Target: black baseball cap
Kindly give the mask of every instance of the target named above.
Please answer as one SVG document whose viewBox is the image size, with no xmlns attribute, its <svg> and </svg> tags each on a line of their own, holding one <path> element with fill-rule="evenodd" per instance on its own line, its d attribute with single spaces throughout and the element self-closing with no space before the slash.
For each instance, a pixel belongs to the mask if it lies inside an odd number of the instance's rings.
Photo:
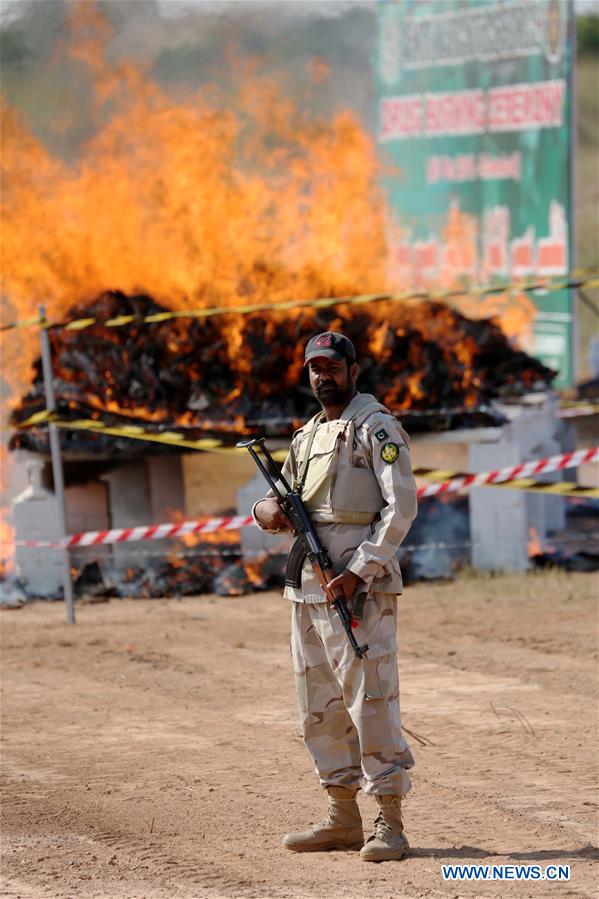
<svg viewBox="0 0 599 899">
<path fill-rule="evenodd" d="M 317 357 L 327 357 L 337 361 L 347 359 L 352 363 L 356 361 L 356 353 L 353 343 L 345 336 L 337 332 L 328 331 L 314 336 L 309 341 L 306 346 L 305 353 L 305 364 Z"/>
</svg>

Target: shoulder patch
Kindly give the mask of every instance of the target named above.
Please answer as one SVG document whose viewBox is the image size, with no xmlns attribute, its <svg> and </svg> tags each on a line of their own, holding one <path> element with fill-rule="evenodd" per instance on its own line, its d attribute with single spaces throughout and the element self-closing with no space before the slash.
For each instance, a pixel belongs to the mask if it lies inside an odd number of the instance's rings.
<svg viewBox="0 0 599 899">
<path fill-rule="evenodd" d="M 379 430 L 375 432 L 375 438 L 380 442 L 384 441 L 382 440 L 387 440 L 389 436 L 387 432 L 384 428 L 380 428 Z"/>
<path fill-rule="evenodd" d="M 399 448 L 397 444 L 392 442 L 388 442 L 381 448 L 381 458 L 386 462 L 390 464 L 395 462 L 399 455 Z"/>
</svg>

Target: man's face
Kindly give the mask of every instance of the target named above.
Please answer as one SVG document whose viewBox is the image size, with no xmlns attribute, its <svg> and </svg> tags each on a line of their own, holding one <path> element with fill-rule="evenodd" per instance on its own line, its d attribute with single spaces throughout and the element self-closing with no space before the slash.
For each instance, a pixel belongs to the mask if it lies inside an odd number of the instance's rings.
<svg viewBox="0 0 599 899">
<path fill-rule="evenodd" d="M 327 357 L 316 357 L 308 363 L 309 378 L 312 391 L 323 407 L 338 406 L 349 402 L 354 395 L 358 368 L 356 362 L 349 366 L 347 360 L 336 361 Z"/>
</svg>

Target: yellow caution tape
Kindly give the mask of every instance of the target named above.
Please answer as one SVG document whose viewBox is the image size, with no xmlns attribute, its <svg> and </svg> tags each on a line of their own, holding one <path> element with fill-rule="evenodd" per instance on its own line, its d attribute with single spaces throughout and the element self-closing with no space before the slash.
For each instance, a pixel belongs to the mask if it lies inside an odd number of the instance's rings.
<svg viewBox="0 0 599 899">
<path fill-rule="evenodd" d="M 173 446 L 182 447 L 198 451 L 225 454 L 246 452 L 246 451 L 226 444 L 216 438 L 200 438 L 196 440 L 188 440 L 179 432 L 172 431 L 154 432 L 140 425 L 119 425 L 111 426 L 93 419 L 61 420 L 47 410 L 41 410 L 18 424 L 17 428 L 22 430 L 38 425 L 51 422 L 57 426 L 66 430 L 83 430 L 118 437 L 122 437 Z M 582 486 L 569 482 L 557 482 L 549 483 L 527 478 L 516 480 L 485 484 L 485 488 L 511 489 L 564 496 L 591 497 L 599 497 L 599 488 Z M 413 475 L 435 482 L 444 482 L 456 477 L 463 477 L 465 473 L 451 470 L 416 468 Z M 288 454 L 286 448 L 273 451 L 272 456 L 278 461 L 283 462 Z"/>
<path fill-rule="evenodd" d="M 599 264 L 573 270 L 566 275 L 532 279 L 488 286 L 458 287 L 441 291 L 407 291 L 399 293 L 383 293 L 286 301 L 248 305 L 215 307 L 199 309 L 177 310 L 152 313 L 145 316 L 120 315 L 104 321 L 91 317 L 82 318 L 63 323 L 44 320 L 39 317 L 16 321 L 0 327 L 0 332 L 39 324 L 46 329 L 59 328 L 66 330 L 82 330 L 95 324 L 100 324 L 106 327 L 121 327 L 131 324 L 151 324 L 178 318 L 193 318 L 198 319 L 231 314 L 248 314 L 265 311 L 273 311 L 297 308 L 326 308 L 337 305 L 361 305 L 379 301 L 402 302 L 413 300 L 445 300 L 453 297 L 494 295 L 509 292 L 530 292 L 535 291 L 552 292 L 584 286 L 591 288 L 599 286 Z"/>
<path fill-rule="evenodd" d="M 476 489 L 477 487 L 520 490 L 551 495 L 584 497 L 599 498 L 599 488 L 579 485 L 575 483 L 566 481 L 552 482 L 541 481 L 530 478 L 522 478 L 513 480 L 508 480 L 497 483 L 486 483 L 482 485 L 468 485 L 468 489 Z M 456 478 L 468 477 L 469 473 L 452 470 L 448 470 L 421 468 L 415 468 L 413 472 L 416 478 L 420 478 L 437 483 L 443 483 Z"/>
<path fill-rule="evenodd" d="M 18 320 L 7 324 L 0 327 L 0 332 L 18 328 L 23 328 L 28 327 L 39 324 L 43 324 L 43 319 L 39 316 L 30 318 Z"/>
<path fill-rule="evenodd" d="M 194 440 L 185 439 L 183 433 L 171 431 L 156 432 L 139 425 L 119 425 L 111 426 L 93 419 L 60 420 L 57 416 L 47 410 L 43 410 L 18 423 L 17 428 L 21 430 L 47 423 L 51 423 L 65 430 L 82 430 L 105 434 L 110 436 L 121 437 L 192 449 L 198 451 L 228 454 L 232 453 L 239 454 L 247 451 L 227 444 L 215 438 L 201 438 Z M 272 454 L 277 461 L 284 461 L 288 450 L 275 450 Z"/>
<path fill-rule="evenodd" d="M 166 435 L 148 431 L 141 427 L 135 426 L 110 426 L 91 420 L 64 421 L 56 420 L 53 422 L 60 428 L 71 430 L 85 430 L 117 437 L 123 437 L 198 450 L 218 453 L 240 452 L 234 447 L 229 447 L 217 440 L 206 438 L 201 438 L 197 440 L 186 440 L 183 436 L 175 438 L 171 435 Z"/>
<path fill-rule="evenodd" d="M 529 492 L 540 493 L 552 495 L 599 498 L 599 488 L 579 485 L 572 482 L 565 481 L 549 483 L 530 479 L 519 479 L 500 483 L 485 485 L 486 487 L 522 490 Z"/>
<path fill-rule="evenodd" d="M 55 417 L 52 413 L 45 409 L 34 414 L 27 419 L 17 425 L 18 428 L 25 428 L 41 424 L 50 421 Z"/>
<path fill-rule="evenodd" d="M 81 319 L 72 321 L 65 326 L 65 330 L 81 330 L 90 326 L 96 323 L 98 319 L 92 318 L 85 318 Z M 44 328 L 48 329 L 56 326 L 46 320 L 44 323 Z"/>
<path fill-rule="evenodd" d="M 433 469 L 421 468 L 416 468 L 412 471 L 415 477 L 422 477 L 428 480 L 439 482 L 444 482 L 463 475 L 463 473 L 452 470 Z"/>
</svg>

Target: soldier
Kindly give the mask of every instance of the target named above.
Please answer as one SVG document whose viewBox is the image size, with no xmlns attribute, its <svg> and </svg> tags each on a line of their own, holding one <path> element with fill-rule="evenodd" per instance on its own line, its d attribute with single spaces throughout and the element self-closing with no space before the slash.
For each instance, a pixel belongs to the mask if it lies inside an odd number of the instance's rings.
<svg viewBox="0 0 599 899">
<path fill-rule="evenodd" d="M 402 592 L 402 579 L 396 553 L 417 512 L 415 484 L 412 473 L 406 433 L 396 419 L 372 395 L 356 392 L 358 369 L 353 342 L 337 332 L 327 332 L 311 338 L 304 353 L 312 390 L 323 410 L 295 433 L 282 472 L 298 489 L 338 573 L 324 594 L 307 559 L 303 569 L 301 589 L 286 586 L 284 596 L 292 601 L 292 654 L 303 737 L 329 801 L 328 819 L 302 833 L 286 834 L 283 846 L 296 852 L 359 848 L 363 861 L 379 861 L 402 858 L 409 847 L 402 827 L 401 800 L 412 787 L 408 771 L 413 765 L 413 756 L 401 730 L 396 649 L 397 595 Z M 356 639 L 370 647 L 364 660 L 354 656 L 338 615 L 330 603 L 341 588 L 357 622 Z M 289 530 L 289 522 L 272 494 L 254 504 L 253 515 L 258 525 L 267 532 Z M 361 784 L 366 794 L 373 794 L 379 807 L 372 836 L 365 842 L 356 794 Z"/>
</svg>

